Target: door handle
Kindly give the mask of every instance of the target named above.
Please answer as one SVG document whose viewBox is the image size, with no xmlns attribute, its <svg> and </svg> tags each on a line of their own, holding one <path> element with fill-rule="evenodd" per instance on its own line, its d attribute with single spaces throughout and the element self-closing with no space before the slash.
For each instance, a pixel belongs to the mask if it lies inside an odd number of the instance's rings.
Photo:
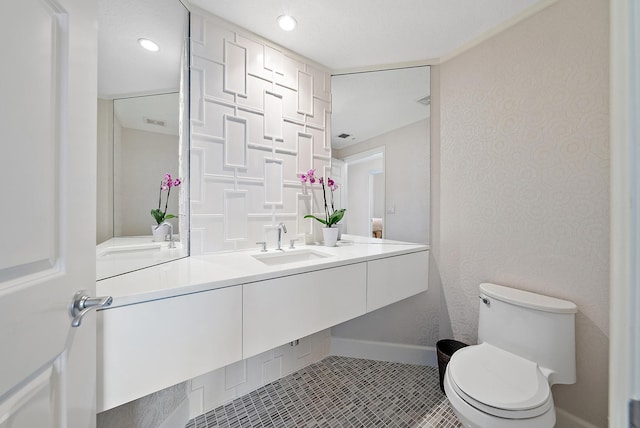
<svg viewBox="0 0 640 428">
<path fill-rule="evenodd" d="M 76 293 L 73 298 L 70 309 L 71 315 L 73 319 L 72 322 L 72 327 L 80 327 L 82 319 L 90 310 L 95 309 L 104 308 L 110 306 L 113 300 L 112 296 L 97 297 L 91 298 L 85 290 L 81 290 Z"/>
</svg>

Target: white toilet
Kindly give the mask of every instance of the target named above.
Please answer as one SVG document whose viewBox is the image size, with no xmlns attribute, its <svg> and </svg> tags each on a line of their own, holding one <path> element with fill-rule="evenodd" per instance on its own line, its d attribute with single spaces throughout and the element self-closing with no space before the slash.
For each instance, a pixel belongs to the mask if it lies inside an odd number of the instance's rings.
<svg viewBox="0 0 640 428">
<path fill-rule="evenodd" d="M 444 381 L 445 392 L 459 420 L 466 427 L 483 428 L 554 427 L 556 416 L 550 386 L 557 383 L 571 384 L 576 382 L 575 349 L 575 314 L 578 308 L 572 302 L 494 284 L 484 283 L 480 285 L 480 302 L 478 336 L 478 345 L 462 348 L 452 355 L 446 370 Z"/>
</svg>

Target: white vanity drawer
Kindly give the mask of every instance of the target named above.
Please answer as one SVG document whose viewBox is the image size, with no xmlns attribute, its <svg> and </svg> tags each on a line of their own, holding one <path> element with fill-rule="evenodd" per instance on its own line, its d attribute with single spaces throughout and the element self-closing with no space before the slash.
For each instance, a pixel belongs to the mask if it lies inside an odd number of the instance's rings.
<svg viewBox="0 0 640 428">
<path fill-rule="evenodd" d="M 242 288 L 237 286 L 108 309 L 98 313 L 98 411 L 106 410 L 242 359 Z"/>
<path fill-rule="evenodd" d="M 428 286 L 428 250 L 414 253 L 374 260 L 367 262 L 368 287 L 367 292 L 367 312 L 371 311 L 401 300 L 427 290 Z"/>
<path fill-rule="evenodd" d="M 356 317 L 365 313 L 366 291 L 366 263 L 357 264 L 290 276 L 243 285 L 243 293 L 244 311 L 243 358 L 249 357 Z"/>
</svg>

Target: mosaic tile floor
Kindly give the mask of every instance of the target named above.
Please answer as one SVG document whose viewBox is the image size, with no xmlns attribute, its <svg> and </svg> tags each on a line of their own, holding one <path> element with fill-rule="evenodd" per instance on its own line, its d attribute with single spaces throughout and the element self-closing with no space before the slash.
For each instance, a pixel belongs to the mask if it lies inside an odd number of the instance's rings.
<svg viewBox="0 0 640 428">
<path fill-rule="evenodd" d="M 211 411 L 187 422 L 186 428 L 258 428 L 266 427 L 281 428 L 299 427 L 303 428 L 320 427 L 419 427 L 457 428 L 461 426 L 450 407 L 445 395 L 439 389 L 437 368 L 431 367 L 331 356 Z"/>
</svg>

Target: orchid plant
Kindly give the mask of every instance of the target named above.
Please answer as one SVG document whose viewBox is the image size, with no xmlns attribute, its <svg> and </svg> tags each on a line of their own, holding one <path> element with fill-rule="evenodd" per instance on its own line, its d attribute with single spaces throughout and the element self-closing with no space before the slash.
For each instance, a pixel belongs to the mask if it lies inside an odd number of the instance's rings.
<svg viewBox="0 0 640 428">
<path fill-rule="evenodd" d="M 156 221 L 158 225 L 162 224 L 166 220 L 173 218 L 176 218 L 176 216 L 172 214 L 167 214 L 168 203 L 171 190 L 174 187 L 178 187 L 182 184 L 182 180 L 179 178 L 173 179 L 169 173 L 166 173 L 160 185 L 158 207 L 157 209 L 151 209 L 151 215 Z M 162 194 L 165 190 L 167 192 L 164 210 L 161 209 L 162 198 Z"/>
<path fill-rule="evenodd" d="M 324 219 L 310 214 L 305 216 L 304 218 L 312 218 L 323 224 L 327 227 L 331 227 L 342 219 L 346 210 L 344 209 L 335 210 L 333 192 L 338 189 L 338 184 L 336 184 L 334 180 L 329 177 L 325 181 L 323 177 L 315 178 L 315 169 L 311 169 L 305 174 L 301 174 L 300 180 L 304 184 L 309 183 L 312 185 L 318 181 L 322 186 L 324 205 L 325 217 Z M 327 202 L 327 194 L 325 186 L 329 188 L 330 192 L 330 208 Z"/>
</svg>

